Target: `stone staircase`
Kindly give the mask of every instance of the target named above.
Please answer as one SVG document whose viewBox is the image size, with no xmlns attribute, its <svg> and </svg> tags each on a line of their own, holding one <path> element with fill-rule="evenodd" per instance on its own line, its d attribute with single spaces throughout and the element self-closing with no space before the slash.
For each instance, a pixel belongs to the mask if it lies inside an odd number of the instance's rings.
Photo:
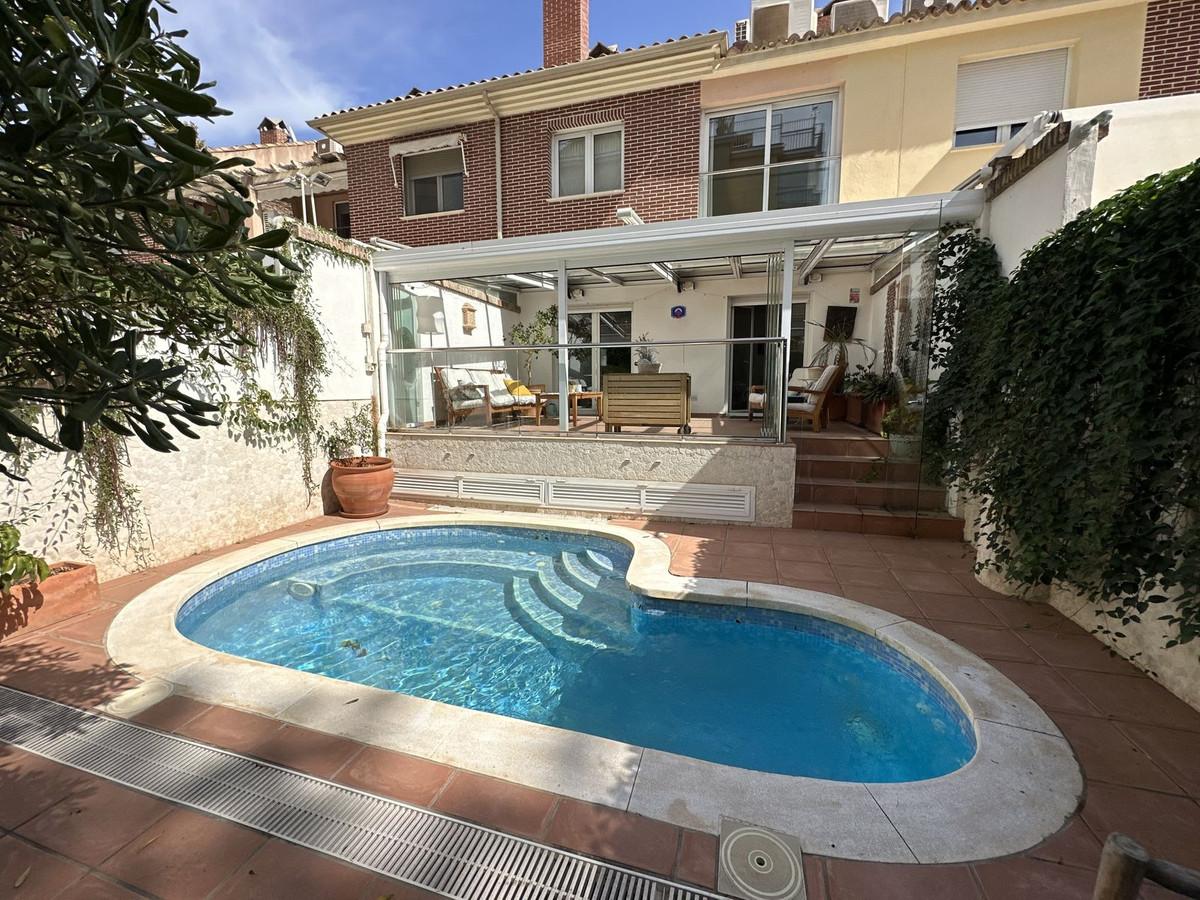
<svg viewBox="0 0 1200 900">
<path fill-rule="evenodd" d="M 920 482 L 919 462 L 891 460 L 889 442 L 883 437 L 848 427 L 834 431 L 793 436 L 797 449 L 793 520 L 793 528 L 948 539 L 962 538 L 963 520 L 946 513 L 946 492 L 943 485 Z"/>
</svg>

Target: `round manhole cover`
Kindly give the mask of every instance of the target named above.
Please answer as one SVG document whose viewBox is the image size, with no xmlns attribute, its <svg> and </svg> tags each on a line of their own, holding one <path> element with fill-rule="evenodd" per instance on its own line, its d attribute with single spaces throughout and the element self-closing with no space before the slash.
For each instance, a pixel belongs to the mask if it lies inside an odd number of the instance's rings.
<svg viewBox="0 0 1200 900">
<path fill-rule="evenodd" d="M 722 833 L 720 852 L 721 875 L 726 879 L 727 891 L 749 900 L 792 900 L 805 897 L 803 868 L 799 853 L 780 836 L 762 828 L 746 825 L 733 828 Z"/>
</svg>

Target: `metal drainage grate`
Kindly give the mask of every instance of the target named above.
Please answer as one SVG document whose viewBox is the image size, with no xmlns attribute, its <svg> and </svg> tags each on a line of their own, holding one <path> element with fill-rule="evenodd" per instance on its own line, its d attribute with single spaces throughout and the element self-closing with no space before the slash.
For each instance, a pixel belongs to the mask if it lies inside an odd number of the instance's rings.
<svg viewBox="0 0 1200 900">
<path fill-rule="evenodd" d="M 535 897 L 550 900 L 713 900 L 716 895 L 522 839 L 161 732 L 0 686 L 0 740 L 50 759 L 190 807 L 219 816 L 450 898 L 500 900 Z"/>
</svg>

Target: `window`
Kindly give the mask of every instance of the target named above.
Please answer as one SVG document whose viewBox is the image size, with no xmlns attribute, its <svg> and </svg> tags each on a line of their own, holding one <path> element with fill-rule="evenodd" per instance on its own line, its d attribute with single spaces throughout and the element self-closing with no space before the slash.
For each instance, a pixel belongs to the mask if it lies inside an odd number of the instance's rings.
<svg viewBox="0 0 1200 900">
<path fill-rule="evenodd" d="M 464 186 L 463 157 L 461 151 L 457 148 L 403 157 L 405 184 L 405 215 L 421 215 L 454 211 L 464 209 Z"/>
<path fill-rule="evenodd" d="M 968 147 L 1004 143 L 1014 135 L 1038 112 L 1059 110 L 1064 105 L 1067 79 L 1068 51 L 1064 49 L 1024 54 L 962 64 L 958 66 L 954 147 Z"/>
<path fill-rule="evenodd" d="M 712 115 L 706 118 L 705 169 L 702 173 L 702 190 L 706 215 L 722 215 L 818 205 L 834 201 L 838 164 L 834 118 L 835 108 L 834 98 L 816 98 Z"/>
<path fill-rule="evenodd" d="M 553 197 L 565 197 L 621 190 L 623 185 L 623 128 L 607 126 L 585 132 L 573 132 L 556 135 L 553 140 Z"/>
<path fill-rule="evenodd" d="M 333 207 L 334 219 L 334 231 L 339 237 L 346 238 L 350 238 L 351 234 L 350 205 L 348 201 L 334 203 Z"/>
</svg>

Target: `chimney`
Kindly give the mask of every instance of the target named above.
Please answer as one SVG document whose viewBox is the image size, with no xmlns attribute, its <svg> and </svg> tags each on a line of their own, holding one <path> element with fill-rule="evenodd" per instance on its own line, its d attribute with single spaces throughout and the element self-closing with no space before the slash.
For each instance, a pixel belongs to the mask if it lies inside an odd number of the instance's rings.
<svg viewBox="0 0 1200 900">
<path fill-rule="evenodd" d="M 543 64 L 545 68 L 581 61 L 587 58 L 590 50 L 589 37 L 589 0 L 543 0 L 543 35 L 544 57 Z"/>
<path fill-rule="evenodd" d="M 282 144 L 291 142 L 293 138 L 289 128 L 283 120 L 276 120 L 266 117 L 258 124 L 259 143 L 266 144 Z"/>
</svg>

